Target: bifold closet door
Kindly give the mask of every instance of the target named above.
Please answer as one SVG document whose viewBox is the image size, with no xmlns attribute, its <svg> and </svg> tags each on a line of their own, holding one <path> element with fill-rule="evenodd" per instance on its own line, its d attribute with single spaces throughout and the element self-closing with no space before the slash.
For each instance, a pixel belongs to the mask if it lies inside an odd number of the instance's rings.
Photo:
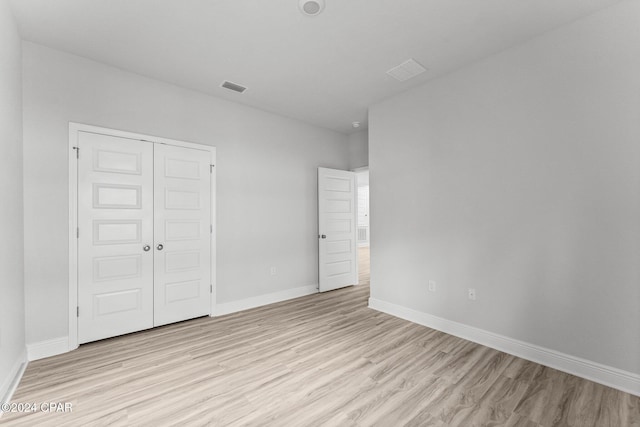
<svg viewBox="0 0 640 427">
<path fill-rule="evenodd" d="M 210 260 L 211 255 L 210 212 L 210 160 L 208 152 L 195 149 L 159 144 L 155 144 L 154 237 L 155 264 L 154 269 L 154 325 L 157 326 L 210 314 L 211 299 Z"/>
<path fill-rule="evenodd" d="M 78 343 L 84 343 L 153 327 L 154 311 L 153 292 L 154 287 L 153 252 L 153 143 L 85 132 L 80 132 L 78 142 L 80 149 L 78 166 Z"/>
</svg>

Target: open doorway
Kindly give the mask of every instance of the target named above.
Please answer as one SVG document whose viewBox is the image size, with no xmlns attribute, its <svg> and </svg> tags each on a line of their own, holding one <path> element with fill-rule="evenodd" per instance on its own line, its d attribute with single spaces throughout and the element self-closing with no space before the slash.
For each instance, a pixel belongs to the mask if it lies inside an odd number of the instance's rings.
<svg viewBox="0 0 640 427">
<path fill-rule="evenodd" d="M 370 210 L 369 205 L 369 169 L 365 167 L 354 170 L 356 172 L 357 192 L 357 233 L 358 255 L 358 285 L 370 285 L 370 227 L 369 214 Z"/>
</svg>

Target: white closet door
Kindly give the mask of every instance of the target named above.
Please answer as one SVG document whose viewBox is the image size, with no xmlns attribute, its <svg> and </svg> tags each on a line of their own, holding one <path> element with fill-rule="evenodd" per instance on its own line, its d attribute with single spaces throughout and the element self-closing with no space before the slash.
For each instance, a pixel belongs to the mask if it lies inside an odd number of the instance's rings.
<svg viewBox="0 0 640 427">
<path fill-rule="evenodd" d="M 78 304 L 79 308 L 78 331 L 79 344 L 149 328 L 153 326 L 153 232 L 153 144 L 136 140 L 85 132 L 79 132 L 78 185 Z"/>
<path fill-rule="evenodd" d="M 210 216 L 210 156 L 208 152 L 200 150 L 161 144 L 155 144 L 155 160 L 154 201 L 155 209 L 154 236 L 155 268 L 154 325 L 156 326 L 206 315 L 210 313 L 210 257 L 211 251 Z"/>
</svg>

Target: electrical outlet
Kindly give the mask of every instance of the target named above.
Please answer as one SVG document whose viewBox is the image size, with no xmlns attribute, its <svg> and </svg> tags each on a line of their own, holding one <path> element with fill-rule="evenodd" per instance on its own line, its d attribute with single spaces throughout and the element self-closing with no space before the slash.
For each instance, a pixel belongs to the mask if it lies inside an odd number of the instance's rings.
<svg viewBox="0 0 640 427">
<path fill-rule="evenodd" d="M 431 292 L 436 292 L 437 288 L 436 286 L 436 282 L 433 280 L 429 280 L 428 283 L 428 290 Z"/>
<path fill-rule="evenodd" d="M 270 273 L 272 276 L 276 275 L 277 272 L 276 267 L 272 266 L 270 269 Z"/>
<path fill-rule="evenodd" d="M 471 300 L 476 300 L 476 290 L 473 288 L 469 288 L 468 291 L 468 299 Z"/>
</svg>

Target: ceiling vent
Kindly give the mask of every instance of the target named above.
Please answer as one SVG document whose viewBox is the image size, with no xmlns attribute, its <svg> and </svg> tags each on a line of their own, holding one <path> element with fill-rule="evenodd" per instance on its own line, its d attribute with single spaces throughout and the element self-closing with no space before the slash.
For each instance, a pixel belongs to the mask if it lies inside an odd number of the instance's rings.
<svg viewBox="0 0 640 427">
<path fill-rule="evenodd" d="M 224 81 L 221 85 L 221 87 L 240 93 L 243 93 L 246 89 L 247 91 L 247 87 L 242 86 L 229 81 Z"/>
<path fill-rule="evenodd" d="M 414 77 L 426 71 L 426 68 L 425 68 L 413 59 L 409 59 L 401 64 L 387 71 L 387 75 L 388 74 L 393 77 L 399 81 L 405 81 Z"/>
<path fill-rule="evenodd" d="M 303 14 L 310 16 L 314 16 L 320 14 L 324 8 L 324 0 L 299 0 L 299 7 Z"/>
</svg>

